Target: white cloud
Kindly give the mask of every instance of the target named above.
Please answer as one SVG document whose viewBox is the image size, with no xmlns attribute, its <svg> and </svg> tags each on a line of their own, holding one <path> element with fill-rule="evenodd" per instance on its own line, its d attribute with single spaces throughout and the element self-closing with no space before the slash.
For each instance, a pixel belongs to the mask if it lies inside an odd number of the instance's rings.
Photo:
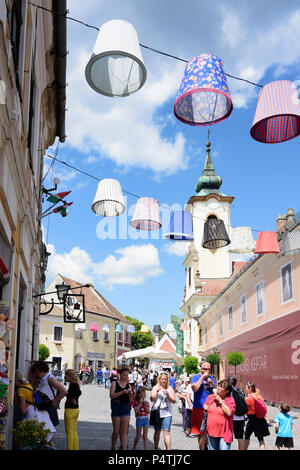
<svg viewBox="0 0 300 470">
<path fill-rule="evenodd" d="M 181 257 L 185 256 L 189 248 L 190 242 L 188 241 L 170 241 L 170 243 L 166 243 L 163 248 L 163 251 L 167 252 L 170 255 L 175 255 Z"/>
<path fill-rule="evenodd" d="M 158 251 L 152 244 L 146 245 L 132 245 L 116 250 L 115 254 L 108 255 L 103 261 L 98 263 L 93 261 L 89 254 L 84 250 L 77 247 L 72 248 L 69 253 L 57 254 L 53 245 L 47 245 L 48 251 L 52 253 L 48 262 L 48 271 L 47 275 L 50 279 L 58 273 L 77 281 L 85 283 L 88 282 L 99 283 L 106 288 L 111 289 L 117 285 L 137 285 L 144 284 L 147 279 L 158 276 L 163 273 L 160 263 Z"/>
</svg>

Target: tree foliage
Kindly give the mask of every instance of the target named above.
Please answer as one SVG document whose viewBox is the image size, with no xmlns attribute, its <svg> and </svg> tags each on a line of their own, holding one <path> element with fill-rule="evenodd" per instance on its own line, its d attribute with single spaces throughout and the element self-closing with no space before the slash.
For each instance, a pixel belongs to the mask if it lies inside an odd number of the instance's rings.
<svg viewBox="0 0 300 470">
<path fill-rule="evenodd" d="M 50 352 L 49 348 L 45 345 L 44 344 L 40 344 L 39 347 L 39 360 L 43 361 L 47 359 L 49 357 L 50 353 Z"/>
<path fill-rule="evenodd" d="M 229 366 L 234 366 L 235 368 L 235 374 L 236 372 L 236 367 L 241 364 L 245 362 L 245 357 L 243 353 L 238 351 L 232 351 L 234 352 L 230 352 L 226 357 L 227 361 Z"/>
<path fill-rule="evenodd" d="M 198 357 L 191 356 L 188 356 L 184 357 L 184 367 L 187 374 L 196 374 L 199 372 L 198 365 L 199 360 Z"/>
<path fill-rule="evenodd" d="M 144 323 L 135 318 L 129 316 L 125 316 L 125 317 L 135 328 L 135 333 L 131 333 L 131 339 L 132 345 L 134 350 L 145 348 L 151 346 L 153 343 L 154 339 L 151 333 L 142 333 L 140 332 L 141 328 Z"/>
<path fill-rule="evenodd" d="M 213 366 L 215 365 L 219 365 L 220 363 L 220 355 L 217 353 L 212 353 L 212 354 L 207 355 L 205 360 L 211 365 Z"/>
</svg>

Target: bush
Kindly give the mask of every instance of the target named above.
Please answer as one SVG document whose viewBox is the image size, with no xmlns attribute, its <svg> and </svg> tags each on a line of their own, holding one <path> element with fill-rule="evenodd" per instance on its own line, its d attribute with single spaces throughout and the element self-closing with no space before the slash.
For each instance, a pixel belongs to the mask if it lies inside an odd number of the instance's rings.
<svg viewBox="0 0 300 470">
<path fill-rule="evenodd" d="M 38 420 L 24 420 L 19 422 L 16 429 L 13 429 L 14 438 L 21 448 L 28 447 L 28 446 L 33 447 L 37 446 L 37 445 L 45 443 L 49 430 L 44 429 L 45 422 L 38 423 Z"/>
<path fill-rule="evenodd" d="M 42 344 L 40 344 L 39 347 L 39 360 L 44 361 L 48 358 L 50 354 L 50 350 L 49 349 L 46 345 Z"/>
<path fill-rule="evenodd" d="M 198 364 L 199 360 L 198 357 L 191 356 L 188 356 L 184 357 L 184 364 L 185 370 L 188 375 L 191 374 L 195 374 L 199 373 Z"/>
</svg>

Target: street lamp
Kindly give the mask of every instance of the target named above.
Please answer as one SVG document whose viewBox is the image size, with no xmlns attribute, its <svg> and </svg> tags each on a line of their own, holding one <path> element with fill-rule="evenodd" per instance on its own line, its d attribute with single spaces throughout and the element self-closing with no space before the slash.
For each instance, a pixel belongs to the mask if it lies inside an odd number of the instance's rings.
<svg viewBox="0 0 300 470">
<path fill-rule="evenodd" d="M 64 283 L 60 284 L 55 285 L 56 290 L 57 292 L 57 296 L 60 302 L 62 303 L 64 300 L 64 295 L 67 295 L 69 290 L 72 287 L 69 285 L 67 285 Z"/>
</svg>

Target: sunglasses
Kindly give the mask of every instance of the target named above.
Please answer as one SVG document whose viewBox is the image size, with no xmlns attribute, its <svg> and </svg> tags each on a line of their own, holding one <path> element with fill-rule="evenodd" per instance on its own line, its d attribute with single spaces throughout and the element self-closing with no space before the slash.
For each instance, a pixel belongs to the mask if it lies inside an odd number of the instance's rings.
<svg viewBox="0 0 300 470">
<path fill-rule="evenodd" d="M 202 370 L 210 370 L 208 371 L 212 370 L 210 368 L 206 368 L 202 367 Z"/>
</svg>

